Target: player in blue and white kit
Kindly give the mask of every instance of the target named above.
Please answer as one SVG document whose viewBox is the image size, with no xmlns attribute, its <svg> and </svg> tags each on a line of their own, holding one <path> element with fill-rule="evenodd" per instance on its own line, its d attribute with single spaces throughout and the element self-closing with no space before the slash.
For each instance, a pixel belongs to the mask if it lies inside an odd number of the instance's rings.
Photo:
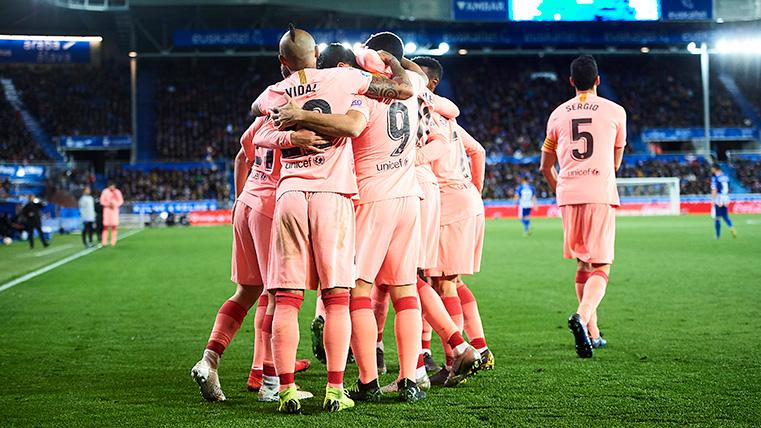
<svg viewBox="0 0 761 428">
<path fill-rule="evenodd" d="M 712 214 L 715 220 L 715 227 L 716 239 L 720 239 L 720 234 L 721 224 L 720 219 L 724 220 L 734 238 L 736 238 L 737 233 L 728 215 L 728 208 L 730 200 L 729 195 L 729 177 L 724 174 L 718 165 L 713 165 L 711 169 L 712 170 L 711 185 L 711 193 L 713 204 Z"/>
<path fill-rule="evenodd" d="M 518 213 L 524 228 L 524 236 L 531 234 L 530 227 L 530 217 L 532 209 L 536 201 L 536 196 L 535 188 L 529 184 L 525 178 L 523 178 L 520 185 L 516 189 L 515 194 L 515 198 L 518 202 Z"/>
</svg>

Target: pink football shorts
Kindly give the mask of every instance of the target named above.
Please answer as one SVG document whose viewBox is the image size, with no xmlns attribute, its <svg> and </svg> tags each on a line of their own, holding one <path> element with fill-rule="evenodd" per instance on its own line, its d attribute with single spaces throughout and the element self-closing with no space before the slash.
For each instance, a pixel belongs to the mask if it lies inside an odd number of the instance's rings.
<svg viewBox="0 0 761 428">
<path fill-rule="evenodd" d="M 355 281 L 354 249 L 355 241 L 355 229 L 354 206 L 350 196 L 328 192 L 287 191 L 277 200 L 273 220 L 272 241 L 267 285 L 267 289 L 308 289 L 312 290 L 334 288 L 353 288 Z"/>
<path fill-rule="evenodd" d="M 588 263 L 611 264 L 614 259 L 615 231 L 615 222 L 616 216 L 615 207 L 605 204 L 577 204 L 560 206 L 564 235 L 564 257 L 569 258 L 575 258 Z"/>
<path fill-rule="evenodd" d="M 419 253 L 418 268 L 423 269 L 433 268 L 437 265 L 440 228 L 440 190 L 437 184 L 422 182 L 419 184 L 424 194 L 424 198 L 420 203 L 420 230 Z"/>
<path fill-rule="evenodd" d="M 483 214 L 478 214 L 440 227 L 440 234 L 438 250 L 438 263 L 436 268 L 426 270 L 426 275 L 434 277 L 456 275 L 470 275 L 480 271 L 484 236 L 485 221 Z"/>
<path fill-rule="evenodd" d="M 357 240 L 356 245 L 357 277 L 369 283 L 388 285 L 402 285 L 415 284 L 419 254 L 420 228 L 420 198 L 414 196 L 376 201 L 359 205 L 356 209 Z"/>
<path fill-rule="evenodd" d="M 263 285 L 263 279 L 267 277 L 267 270 L 269 255 L 272 220 L 244 203 L 239 201 L 235 204 L 233 226 L 232 263 L 232 281 L 238 284 L 251 286 Z"/>
</svg>

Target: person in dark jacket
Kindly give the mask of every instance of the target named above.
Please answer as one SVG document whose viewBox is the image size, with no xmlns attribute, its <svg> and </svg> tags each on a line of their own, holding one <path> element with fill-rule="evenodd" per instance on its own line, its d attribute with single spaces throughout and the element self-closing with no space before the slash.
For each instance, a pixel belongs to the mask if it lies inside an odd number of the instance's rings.
<svg viewBox="0 0 761 428">
<path fill-rule="evenodd" d="M 20 214 L 24 219 L 24 223 L 28 234 L 28 238 L 30 246 L 30 250 L 34 248 L 34 232 L 37 231 L 44 248 L 49 245 L 45 239 L 41 226 L 41 209 L 43 208 L 43 204 L 33 195 L 29 195 L 27 203 L 23 207 Z"/>
</svg>

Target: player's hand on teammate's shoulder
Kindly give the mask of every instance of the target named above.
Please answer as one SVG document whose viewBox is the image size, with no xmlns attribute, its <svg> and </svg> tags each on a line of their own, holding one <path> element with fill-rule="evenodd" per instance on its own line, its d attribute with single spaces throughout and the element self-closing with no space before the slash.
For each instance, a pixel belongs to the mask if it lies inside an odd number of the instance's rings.
<svg viewBox="0 0 761 428">
<path fill-rule="evenodd" d="M 387 65 L 391 65 L 395 63 L 399 64 L 399 62 L 396 57 L 395 57 L 391 54 L 387 52 L 382 50 L 378 50 L 377 52 L 379 55 L 382 61 Z"/>
<path fill-rule="evenodd" d="M 300 129 L 292 132 L 290 139 L 291 145 L 295 147 L 298 147 L 310 153 L 324 153 L 326 149 L 322 149 L 317 146 L 329 143 L 323 136 L 307 129 Z"/>
<path fill-rule="evenodd" d="M 272 113 L 271 117 L 275 126 L 280 130 L 284 130 L 292 126 L 297 125 L 301 118 L 301 116 L 304 111 L 291 97 L 284 93 L 287 102 L 282 106 L 272 109 Z"/>
</svg>

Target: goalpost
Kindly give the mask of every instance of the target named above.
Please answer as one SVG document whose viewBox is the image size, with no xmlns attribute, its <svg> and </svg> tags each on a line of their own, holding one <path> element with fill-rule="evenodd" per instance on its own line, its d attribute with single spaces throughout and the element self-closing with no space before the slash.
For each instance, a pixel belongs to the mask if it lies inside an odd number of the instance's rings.
<svg viewBox="0 0 761 428">
<path fill-rule="evenodd" d="M 617 185 L 622 205 L 617 211 L 619 215 L 680 215 L 680 179 L 676 177 L 646 177 L 644 178 L 617 178 Z"/>
</svg>

